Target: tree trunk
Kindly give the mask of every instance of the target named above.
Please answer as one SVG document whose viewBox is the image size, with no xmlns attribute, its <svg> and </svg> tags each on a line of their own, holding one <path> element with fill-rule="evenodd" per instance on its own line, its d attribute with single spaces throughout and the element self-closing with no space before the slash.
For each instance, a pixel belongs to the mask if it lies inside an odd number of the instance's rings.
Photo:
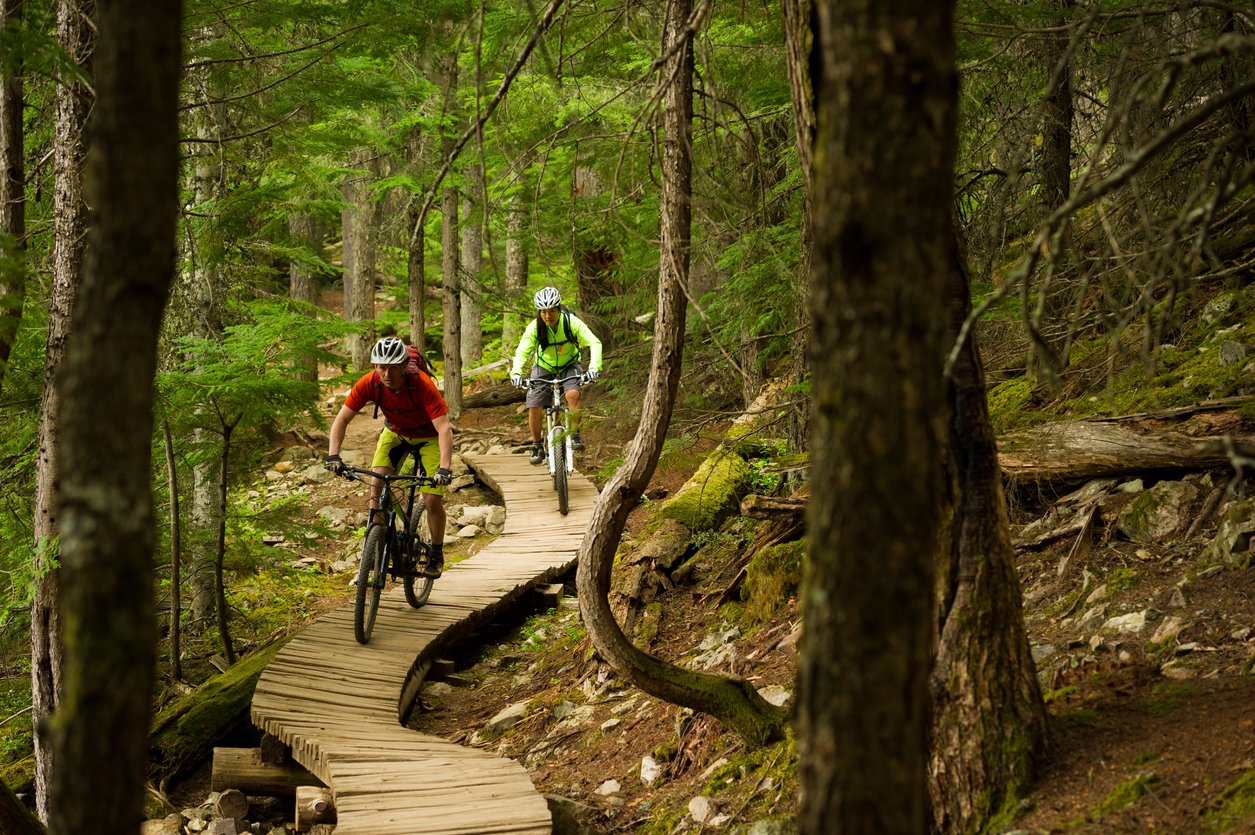
<svg viewBox="0 0 1255 835">
<path fill-rule="evenodd" d="M 421 354 L 426 355 L 426 325 L 424 305 L 425 301 L 425 239 L 422 229 L 418 229 L 418 206 L 415 204 L 409 216 L 410 229 L 416 229 L 416 238 L 412 240 L 408 249 L 407 266 L 407 276 L 410 343 L 418 348 Z"/>
<path fill-rule="evenodd" d="M 53 207 L 53 278 L 45 355 L 43 399 L 39 429 L 33 530 L 37 582 L 31 608 L 32 672 L 32 724 L 34 728 L 36 810 L 41 820 L 48 820 L 48 795 L 53 766 L 52 742 L 47 731 L 47 719 L 57 706 L 62 689 L 62 663 L 59 573 L 49 567 L 56 555 L 51 546 L 58 534 L 58 450 L 60 445 L 57 430 L 61 402 L 57 382 L 78 294 L 85 246 L 87 211 L 82 195 L 82 167 L 86 149 L 84 138 L 93 96 L 84 82 L 57 85 L 54 96 L 55 126 L 53 161 L 56 182 Z M 95 3 L 90 0 L 60 0 L 57 6 L 57 35 L 64 50 L 90 78 L 95 26 Z"/>
<path fill-rule="evenodd" d="M 792 385 L 801 384 L 810 368 L 807 353 L 811 331 L 810 305 L 812 296 L 811 255 L 813 243 L 812 220 L 813 188 L 813 146 L 815 139 L 815 107 L 811 73 L 812 64 L 817 60 L 813 35 L 814 6 L 812 0 L 781 0 L 794 131 L 802 177 L 802 219 L 800 257 L 794 282 L 796 323 L 796 336 L 791 340 L 788 382 Z M 788 450 L 794 453 L 809 449 L 810 416 L 806 408 L 800 405 L 791 407 L 787 426 Z"/>
<path fill-rule="evenodd" d="M 233 421 L 222 421 L 222 442 L 220 464 L 220 480 L 218 486 L 218 527 L 215 534 L 214 551 L 214 583 L 218 632 L 228 665 L 235 664 L 236 657 L 229 629 L 229 611 L 225 593 L 224 567 L 226 548 L 226 512 L 229 482 L 228 475 L 231 436 L 240 419 L 236 417 Z"/>
<path fill-rule="evenodd" d="M 945 319 L 937 314 L 947 296 L 938 264 L 946 261 L 955 143 L 952 2 L 832 0 L 817 4 L 821 59 L 814 77 L 817 111 L 812 367 L 815 385 L 809 551 L 802 592 L 805 638 L 799 659 L 798 737 L 802 799 L 798 817 L 799 833 L 862 832 L 915 835 L 927 829 L 927 738 L 929 726 L 929 672 L 934 640 L 936 543 L 941 532 L 944 448 L 942 358 L 947 347 Z"/>
<path fill-rule="evenodd" d="M 347 177 L 341 187 L 343 196 L 347 205 L 342 215 L 344 248 L 345 320 L 351 323 L 369 322 L 375 315 L 375 279 L 377 230 L 380 202 L 371 198 L 367 187 L 379 174 L 379 158 L 375 149 L 362 149 L 354 154 L 353 166 L 362 170 Z M 347 347 L 352 368 L 359 371 L 370 368 L 369 354 L 376 337 L 372 326 L 359 333 L 352 333 L 347 338 Z"/>
<path fill-rule="evenodd" d="M 528 213 L 526 204 L 520 196 L 516 195 L 510 199 L 507 218 L 508 226 L 506 248 L 502 353 L 503 357 L 512 357 L 528 317 L 518 311 L 530 311 L 532 307 L 530 300 L 524 298 L 524 292 L 527 285 L 529 266 L 529 255 L 526 236 Z"/>
<path fill-rule="evenodd" d="M 1044 748 L 1047 735 L 1046 716 L 1022 616 L 1022 603 L 995 440 L 989 419 L 982 363 L 973 337 L 969 334 L 954 365 L 949 389 L 951 513 L 948 536 L 942 537 L 951 550 L 941 562 L 938 592 L 939 645 L 932 675 L 933 710 L 932 743 L 929 773 L 934 832 L 976 832 L 1009 801 L 1016 799 L 1029 784 L 1033 763 Z M 951 337 L 956 338 L 972 307 L 966 265 L 954 238 L 948 272 Z"/>
<path fill-rule="evenodd" d="M 37 818 L 26 808 L 10 788 L 0 781 L 0 831 L 10 835 L 47 835 L 47 831 Z"/>
<path fill-rule="evenodd" d="M 289 265 L 289 294 L 292 301 L 313 306 L 316 301 L 316 283 L 315 272 L 308 262 L 295 258 Z M 320 248 L 318 237 L 319 224 L 315 216 L 302 212 L 295 212 L 289 216 L 288 225 L 289 232 L 293 245 L 308 251 L 307 258 L 316 258 Z M 297 357 L 295 361 L 295 379 L 306 382 L 316 382 L 318 378 L 317 361 L 312 357 Z"/>
<path fill-rule="evenodd" d="M 193 533 L 189 541 L 190 561 L 189 582 L 192 600 L 192 630 L 198 633 L 208 628 L 216 608 L 214 536 L 219 526 L 219 504 L 217 486 L 222 479 L 220 455 L 215 454 L 218 437 L 204 429 L 196 429 L 192 436 L 193 446 L 203 450 L 192 470 L 192 490 L 190 518 Z"/>
<path fill-rule="evenodd" d="M 466 191 L 463 197 L 463 211 L 460 219 L 461 229 L 461 274 L 459 282 L 461 305 L 460 315 L 461 329 L 460 337 L 461 359 L 464 367 L 476 367 L 481 364 L 483 340 L 482 325 L 483 312 L 481 275 L 483 256 L 482 220 L 486 209 L 481 202 L 481 190 L 482 170 L 478 164 L 467 166 L 466 175 L 468 182 Z"/>
<path fill-rule="evenodd" d="M 49 797 L 49 829 L 62 835 L 97 833 L 103 820 L 119 831 L 137 831 L 143 816 L 147 746 L 156 658 L 156 635 L 152 576 L 156 535 L 151 479 L 154 386 L 157 340 L 165 304 L 174 275 L 179 155 L 177 109 L 181 68 L 182 10 L 180 2 L 152 5 L 142 0 L 101 0 L 98 26 L 93 143 L 102 150 L 92 163 L 94 208 L 88 257 L 61 384 L 63 404 L 59 422 L 62 460 L 62 560 L 65 648 L 65 690 L 53 722 L 55 763 Z M 101 433 L 101 414 L 126 416 Z"/>
<path fill-rule="evenodd" d="M 188 82 L 204 100 L 206 105 L 193 111 L 195 128 L 199 140 L 191 164 L 192 187 L 197 207 L 205 207 L 200 216 L 188 229 L 185 245 L 191 266 L 187 291 L 193 312 L 189 330 L 197 338 L 219 341 L 223 338 L 226 285 L 219 240 L 222 232 L 218 225 L 217 209 L 224 193 L 224 168 L 220 138 L 226 119 L 225 106 L 215 101 L 221 97 L 222 84 L 215 76 L 212 66 L 195 70 Z M 211 623 L 215 602 L 213 537 L 220 523 L 216 488 L 220 477 L 218 439 L 213 433 L 198 428 L 193 434 L 193 444 L 204 452 L 193 467 L 189 580 L 192 596 L 193 628 L 199 631 Z M 222 26 L 203 27 L 197 34 L 208 41 L 222 37 Z"/>
<path fill-rule="evenodd" d="M 0 390 L 2 390 L 12 348 L 18 332 L 24 305 L 26 286 L 25 170 L 24 154 L 25 150 L 23 123 L 24 93 L 23 69 L 20 63 L 0 62 Z M 0 35 L 15 39 L 22 28 L 23 0 L 0 0 Z"/>
<path fill-rule="evenodd" d="M 443 394 L 452 418 L 457 418 L 461 413 L 462 407 L 461 376 L 462 364 L 460 352 L 461 300 L 459 277 L 458 217 L 458 194 L 455 188 L 445 187 L 442 196 L 442 260 L 443 300 L 443 328 L 442 342 L 444 355 Z"/>
<path fill-rule="evenodd" d="M 170 551 L 170 586 L 169 661 L 171 678 L 177 681 L 182 679 L 181 654 L 181 624 L 182 588 L 181 561 L 182 557 L 181 510 L 178 473 L 174 451 L 174 445 L 168 418 L 162 420 L 162 429 L 166 462 L 169 499 Z"/>
<path fill-rule="evenodd" d="M 1042 205 L 1044 217 L 1065 203 L 1070 194 L 1073 105 L 1072 80 L 1072 65 L 1069 53 L 1070 29 L 1067 24 L 1076 0 L 1052 0 L 1053 5 L 1060 13 L 1053 33 L 1047 37 L 1046 72 L 1049 80 L 1045 100 L 1043 123 L 1041 161 Z"/>
<path fill-rule="evenodd" d="M 643 690 L 659 698 L 711 714 L 756 746 L 784 732 L 786 713 L 764 701 L 750 682 L 687 670 L 663 662 L 637 648 L 625 637 L 608 604 L 612 564 L 627 516 L 635 506 L 655 468 L 668 427 L 681 372 L 686 301 L 682 286 L 687 279 L 690 255 L 691 198 L 692 34 L 685 29 L 692 9 L 691 0 L 678 0 L 668 5 L 663 50 L 669 57 L 664 77 L 661 246 L 658 310 L 653 354 L 641 421 L 625 462 L 602 492 L 578 558 L 577 585 L 582 616 L 596 650 L 609 664 Z"/>
<path fill-rule="evenodd" d="M 580 316 L 601 340 L 605 351 L 612 349 L 618 324 L 626 327 L 626 321 L 615 321 L 599 312 L 598 307 L 603 300 L 617 298 L 624 291 L 617 279 L 617 268 L 621 255 L 605 243 L 597 230 L 598 221 L 580 223 L 575 232 L 573 260 L 577 281 Z M 597 172 L 591 165 L 577 165 L 575 172 L 574 196 L 586 200 L 600 196 L 601 187 Z"/>
</svg>

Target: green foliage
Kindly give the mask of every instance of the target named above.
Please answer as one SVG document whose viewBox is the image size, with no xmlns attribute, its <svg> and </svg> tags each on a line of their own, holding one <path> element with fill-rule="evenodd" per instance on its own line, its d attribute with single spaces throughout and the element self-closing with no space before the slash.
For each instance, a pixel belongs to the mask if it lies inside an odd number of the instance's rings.
<svg viewBox="0 0 1255 835">
<path fill-rule="evenodd" d="M 1239 825 L 1255 817 L 1255 770 L 1248 770 L 1232 784 L 1224 789 L 1218 798 L 1203 811 L 1202 815 L 1206 833 L 1220 833 L 1232 831 Z"/>
<path fill-rule="evenodd" d="M 1125 809 L 1150 792 L 1159 780 L 1157 774 L 1147 772 L 1138 775 L 1130 780 L 1117 785 L 1093 810 L 1093 816 L 1098 817 Z"/>
</svg>

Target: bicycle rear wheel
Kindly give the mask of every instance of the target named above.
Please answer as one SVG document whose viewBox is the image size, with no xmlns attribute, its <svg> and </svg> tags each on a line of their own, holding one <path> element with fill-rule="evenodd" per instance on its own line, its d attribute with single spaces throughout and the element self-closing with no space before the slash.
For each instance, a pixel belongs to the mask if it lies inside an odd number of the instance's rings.
<svg viewBox="0 0 1255 835">
<path fill-rule="evenodd" d="M 567 452 L 565 439 L 559 439 L 553 444 L 554 485 L 558 495 L 558 503 L 560 514 L 567 515 L 569 510 L 567 473 Z"/>
<path fill-rule="evenodd" d="M 378 607 L 383 586 L 386 581 L 385 570 L 385 557 L 386 527 L 382 522 L 369 525 L 364 541 L 357 579 L 356 598 L 354 617 L 354 632 L 356 640 L 365 645 L 369 640 L 378 611 Z"/>
<path fill-rule="evenodd" d="M 434 582 L 433 578 L 420 575 L 427 565 L 428 551 L 426 543 L 428 538 L 424 523 L 425 517 L 425 506 L 420 498 L 415 504 L 406 527 L 406 539 L 410 552 L 409 569 L 405 572 L 404 581 L 405 598 L 411 607 L 419 608 L 427 602 Z"/>
</svg>

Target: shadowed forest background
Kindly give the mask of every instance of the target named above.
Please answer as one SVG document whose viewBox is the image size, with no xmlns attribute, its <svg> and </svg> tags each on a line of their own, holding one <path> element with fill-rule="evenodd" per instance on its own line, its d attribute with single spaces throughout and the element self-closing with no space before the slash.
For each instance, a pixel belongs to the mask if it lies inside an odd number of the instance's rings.
<svg viewBox="0 0 1255 835">
<path fill-rule="evenodd" d="M 433 360 L 463 444 L 524 437 L 506 367 L 540 286 L 553 285 L 606 344 L 605 372 L 590 401 L 584 469 L 604 491 L 574 579 L 586 615 L 569 648 L 582 659 L 542 703 L 603 672 L 700 718 L 654 748 L 678 794 L 648 794 L 664 832 L 702 829 L 678 793 L 742 785 L 726 826 L 778 818 L 802 832 L 965 832 L 1149 825 L 1136 801 L 1166 786 L 1168 766 L 1127 775 L 1105 799 L 1054 786 L 1084 717 L 1113 693 L 1193 679 L 1249 739 L 1255 606 L 1249 555 L 1255 332 L 1250 285 L 1255 247 L 1255 15 L 1242 3 L 1048 0 L 959 2 L 601 3 L 186 2 L 154 10 L 134 0 L 0 0 L 0 601 L 0 768 L 3 831 L 97 832 L 103 818 L 130 832 L 197 757 L 159 773 L 153 718 L 349 595 L 326 555 L 354 538 L 315 513 L 318 500 L 350 502 L 314 478 L 281 493 L 269 471 L 296 446 L 321 451 L 336 390 L 363 372 L 376 337 L 399 333 Z M 1254 752 L 1226 752 L 1160 823 L 1231 831 L 1255 815 Z M 768 654 L 787 636 L 789 707 L 767 702 L 735 661 L 697 676 L 686 659 L 706 635 L 734 626 Z M 717 511 L 665 509 L 690 477 L 722 494 Z M 592 831 L 628 831 L 646 823 L 610 804 Z M 725 750 L 740 778 L 696 775 Z M 1142 614 L 1137 631 L 1111 619 Z M 523 734 L 502 752 L 523 757 Z"/>
</svg>

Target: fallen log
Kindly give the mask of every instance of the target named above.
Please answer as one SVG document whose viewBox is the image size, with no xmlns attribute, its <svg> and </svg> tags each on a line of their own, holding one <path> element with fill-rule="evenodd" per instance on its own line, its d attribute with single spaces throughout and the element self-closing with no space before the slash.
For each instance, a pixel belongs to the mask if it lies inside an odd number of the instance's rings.
<svg viewBox="0 0 1255 835">
<path fill-rule="evenodd" d="M 268 763 L 263 760 L 260 749 L 215 747 L 213 751 L 211 775 L 211 790 L 222 792 L 235 789 L 249 795 L 264 795 L 276 797 L 294 797 L 301 786 L 323 786 L 322 781 L 292 759 L 281 763 Z"/>
<path fill-rule="evenodd" d="M 1080 482 L 1095 478 L 1161 471 L 1201 470 L 1232 465 L 1236 456 L 1255 456 L 1255 438 L 1247 436 L 1192 436 L 1143 424 L 1130 424 L 1105 420 L 1099 421 L 1080 420 L 1059 422 L 1002 436 L 998 441 L 1000 466 L 1011 482 L 1040 484 Z"/>
<path fill-rule="evenodd" d="M 489 408 L 525 402 L 526 391 L 507 383 L 464 397 L 463 402 L 463 408 Z"/>
<path fill-rule="evenodd" d="M 206 681 L 189 694 L 174 701 L 156 717 L 150 737 L 149 776 L 164 792 L 172 779 L 192 770 L 211 755 L 216 742 L 237 729 L 251 727 L 249 712 L 254 689 L 261 672 L 286 641 L 286 638 L 254 651 L 240 660 L 225 672 Z"/>
<path fill-rule="evenodd" d="M 740 510 L 742 516 L 761 519 L 788 519 L 802 516 L 806 513 L 807 500 L 803 498 L 784 498 L 764 496 L 756 494 L 751 494 L 741 501 Z"/>
</svg>

